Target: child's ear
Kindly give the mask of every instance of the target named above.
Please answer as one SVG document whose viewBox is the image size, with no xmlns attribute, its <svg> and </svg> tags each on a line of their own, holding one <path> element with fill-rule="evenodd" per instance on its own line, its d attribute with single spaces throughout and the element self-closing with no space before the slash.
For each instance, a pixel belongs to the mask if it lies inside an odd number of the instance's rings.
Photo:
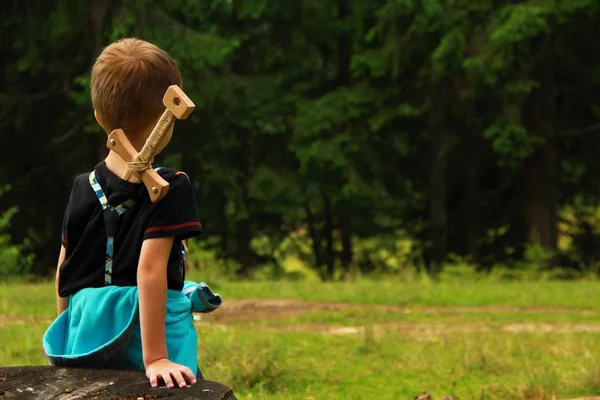
<svg viewBox="0 0 600 400">
<path fill-rule="evenodd" d="M 99 125 L 104 129 L 104 127 L 100 118 L 96 110 L 94 110 L 94 116 Z"/>
</svg>

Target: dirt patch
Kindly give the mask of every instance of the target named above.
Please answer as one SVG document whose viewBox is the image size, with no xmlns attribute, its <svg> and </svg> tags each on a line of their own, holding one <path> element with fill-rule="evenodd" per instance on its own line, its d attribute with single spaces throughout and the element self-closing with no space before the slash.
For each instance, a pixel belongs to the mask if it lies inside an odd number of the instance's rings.
<svg viewBox="0 0 600 400">
<path fill-rule="evenodd" d="M 518 324 L 507 324 L 502 327 L 503 331 L 519 333 L 524 332 L 540 332 L 573 333 L 585 332 L 586 333 L 596 333 L 600 332 L 600 324 L 583 324 L 579 323 L 569 324 L 555 324 L 541 323 L 537 324 L 531 323 L 522 323 Z"/>
<path fill-rule="evenodd" d="M 202 317 L 203 319 L 212 320 L 219 323 L 238 322 L 247 322 L 267 320 L 281 318 L 287 318 L 302 315 L 307 313 L 320 311 L 339 312 L 354 308 L 364 308 L 364 306 L 354 306 L 346 304 L 336 303 L 327 303 L 307 302 L 298 300 L 278 299 L 252 299 L 248 300 L 241 300 L 225 301 L 219 309 L 212 313 Z"/>
<path fill-rule="evenodd" d="M 44 323 L 51 324 L 54 319 L 47 317 L 25 316 L 27 317 L 21 316 L 10 316 L 0 315 L 0 328 L 6 325 L 20 325 L 34 323 Z"/>
<path fill-rule="evenodd" d="M 339 336 L 350 336 L 370 334 L 377 336 L 393 333 L 401 333 L 417 340 L 435 340 L 446 333 L 457 332 L 465 333 L 472 332 L 495 332 L 518 333 L 600 333 L 600 324 L 533 324 L 529 323 L 515 324 L 500 324 L 460 323 L 443 324 L 439 323 L 410 323 L 390 322 L 364 326 L 344 326 L 325 324 L 304 324 L 277 326 L 253 326 L 254 330 L 265 332 L 303 332 Z M 227 331 L 227 325 L 218 324 L 211 327 Z"/>
<path fill-rule="evenodd" d="M 600 397 L 586 397 L 584 398 L 578 398 L 566 399 L 562 399 L 565 400 L 600 400 Z"/>
<path fill-rule="evenodd" d="M 246 300 L 233 300 L 225 301 L 221 307 L 213 313 L 201 316 L 203 320 L 214 321 L 220 323 L 261 321 L 298 316 L 313 312 L 341 312 L 351 310 L 371 310 L 380 312 L 405 313 L 483 313 L 488 312 L 503 313 L 538 313 L 545 312 L 591 314 L 597 312 L 592 309 L 581 309 L 554 307 L 517 307 L 483 306 L 413 307 L 336 303 L 309 302 L 300 300 L 282 299 L 250 299 Z"/>
<path fill-rule="evenodd" d="M 499 313 L 536 313 L 545 312 L 591 314 L 597 312 L 592 309 L 580 309 L 552 307 L 504 307 L 498 306 L 480 307 L 470 306 L 460 307 L 456 306 L 446 307 L 411 307 L 334 303 L 307 302 L 299 300 L 281 299 L 252 299 L 244 300 L 227 301 L 215 312 L 199 316 L 199 325 L 209 326 L 213 329 L 227 330 L 227 324 L 239 322 L 258 322 L 304 315 L 313 312 L 330 312 L 334 313 L 355 310 L 370 310 L 395 313 L 438 313 L 449 314 L 494 312 Z M 332 335 L 360 335 L 369 330 L 376 335 L 393 332 L 400 332 L 422 340 L 431 340 L 446 332 L 498 332 L 515 333 L 532 332 L 551 333 L 600 332 L 600 324 L 564 323 L 493 323 L 471 322 L 433 323 L 392 321 L 378 323 L 367 326 L 345 326 L 323 323 L 305 323 L 289 325 L 264 325 L 252 326 L 256 330 L 266 332 L 308 332 Z"/>
</svg>

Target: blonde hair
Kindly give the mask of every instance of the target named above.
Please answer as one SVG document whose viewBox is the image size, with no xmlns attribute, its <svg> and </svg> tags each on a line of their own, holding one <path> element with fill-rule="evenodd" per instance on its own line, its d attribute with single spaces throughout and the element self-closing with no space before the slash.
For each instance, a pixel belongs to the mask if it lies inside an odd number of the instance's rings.
<svg viewBox="0 0 600 400">
<path fill-rule="evenodd" d="M 162 99 L 168 87 L 175 84 L 181 86 L 181 73 L 167 52 L 148 42 L 134 38 L 125 38 L 111 44 L 104 49 L 97 59 L 93 67 L 91 77 L 91 93 L 92 103 L 102 123 L 104 130 L 109 133 L 118 128 L 122 129 L 133 143 L 145 138 L 139 137 L 160 115 L 164 110 Z"/>
</svg>

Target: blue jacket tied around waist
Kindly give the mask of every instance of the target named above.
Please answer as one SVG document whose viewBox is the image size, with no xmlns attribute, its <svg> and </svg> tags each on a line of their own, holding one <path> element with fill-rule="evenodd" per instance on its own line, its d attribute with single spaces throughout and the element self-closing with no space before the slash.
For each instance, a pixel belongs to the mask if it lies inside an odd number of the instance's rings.
<svg viewBox="0 0 600 400">
<path fill-rule="evenodd" d="M 81 290 L 70 298 L 68 309 L 55 320 L 44 334 L 43 341 L 43 348 L 51 365 L 68 367 L 144 369 L 138 311 L 138 287 L 107 286 L 100 288 L 89 288 Z M 197 335 L 193 322 L 192 312 L 212 312 L 221 305 L 221 296 L 212 292 L 205 283 L 186 282 L 182 291 L 168 290 L 167 295 L 166 326 L 166 341 L 169 359 L 174 362 L 187 366 L 193 371 L 197 371 Z"/>
</svg>

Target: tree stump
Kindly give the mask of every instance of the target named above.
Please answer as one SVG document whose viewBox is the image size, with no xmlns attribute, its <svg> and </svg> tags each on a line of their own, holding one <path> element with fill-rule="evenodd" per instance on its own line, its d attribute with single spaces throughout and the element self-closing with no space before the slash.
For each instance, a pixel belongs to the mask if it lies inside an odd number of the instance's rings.
<svg viewBox="0 0 600 400">
<path fill-rule="evenodd" d="M 203 400 L 237 400 L 233 393 L 232 389 L 219 383 L 204 380 L 184 388 L 177 388 L 169 389 L 163 386 L 155 388 L 151 387 L 147 378 L 142 372 L 126 370 L 63 368 L 47 366 L 40 367 L 16 367 L 0 368 L 0 399 L 45 399 L 70 400 L 79 399 L 144 400 L 168 398 L 174 400 L 198 399 Z"/>
</svg>

